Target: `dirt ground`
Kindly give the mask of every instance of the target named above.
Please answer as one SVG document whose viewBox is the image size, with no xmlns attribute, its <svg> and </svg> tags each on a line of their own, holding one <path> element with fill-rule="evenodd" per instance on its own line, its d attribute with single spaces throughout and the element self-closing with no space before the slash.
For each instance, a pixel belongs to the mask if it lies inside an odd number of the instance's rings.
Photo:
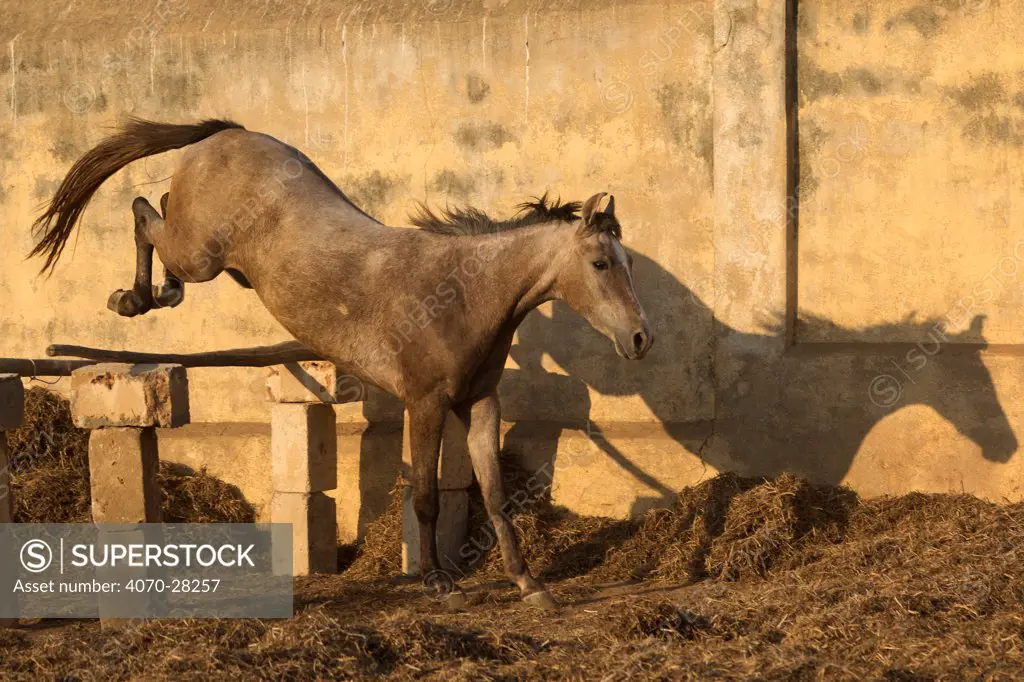
<svg viewBox="0 0 1024 682">
<path fill-rule="evenodd" d="M 767 480 L 723 475 L 681 492 L 674 506 L 630 522 L 571 515 L 539 495 L 514 517 L 529 562 L 564 606 L 555 614 L 524 607 L 511 585 L 501 580 L 496 550 L 465 571 L 471 606 L 455 613 L 426 594 L 418 583 L 398 579 L 400 512 L 397 495 L 360 546 L 339 551 L 340 574 L 296 579 L 295 618 L 288 620 L 155 621 L 124 631 L 101 631 L 94 621 L 27 621 L 0 633 L 0 678 L 77 680 L 253 678 L 270 679 L 524 679 L 613 680 L 640 679 L 879 680 L 1010 680 L 1024 677 L 1024 504 L 996 505 L 963 495 L 923 495 L 863 500 L 844 488 L 817 486 L 789 475 Z M 63 490 L 60 497 L 26 498 L 24 492 L 43 489 L 37 478 L 71 484 L 83 478 L 80 453 L 71 437 L 15 472 L 15 494 L 22 493 L 21 518 L 57 520 L 88 512 L 87 468 L 84 489 Z M 224 485 L 198 473 L 164 472 L 165 512 L 180 521 L 240 520 L 245 504 Z M 488 524 L 478 503 L 473 508 L 471 543 L 488 546 Z M 504 485 L 510 490 L 524 490 L 528 475 L 510 464 Z M 14 434 L 20 448 L 34 441 L 31 432 Z M 48 403 L 52 418 L 60 419 L 60 405 Z"/>
</svg>

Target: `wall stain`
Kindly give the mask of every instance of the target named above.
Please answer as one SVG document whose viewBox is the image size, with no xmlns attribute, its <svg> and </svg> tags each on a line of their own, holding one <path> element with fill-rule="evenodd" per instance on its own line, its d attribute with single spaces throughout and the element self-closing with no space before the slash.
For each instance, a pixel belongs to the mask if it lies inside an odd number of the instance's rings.
<svg viewBox="0 0 1024 682">
<path fill-rule="evenodd" d="M 409 182 L 397 176 L 386 176 L 376 169 L 365 175 L 347 179 L 344 185 L 346 194 L 352 199 L 354 203 L 372 216 L 380 215 L 382 210 L 396 194 L 398 190 Z"/>
<path fill-rule="evenodd" d="M 468 98 L 472 103 L 477 104 L 483 101 L 488 95 L 490 91 L 490 85 L 481 77 L 477 74 L 471 73 L 466 76 L 466 89 Z"/>
<path fill-rule="evenodd" d="M 866 13 L 859 13 L 854 15 L 853 22 L 853 28 L 857 33 L 862 34 L 866 33 L 870 26 L 870 14 Z"/>
<path fill-rule="evenodd" d="M 446 195 L 462 199 L 469 199 L 476 190 L 476 182 L 472 175 L 461 175 L 449 169 L 444 169 L 436 174 L 431 184 L 431 189 Z"/>
<path fill-rule="evenodd" d="M 962 128 L 962 135 L 965 139 L 977 142 L 985 142 L 999 145 L 1019 147 L 1024 146 L 1024 122 L 1005 116 L 993 114 L 988 114 L 975 117 Z"/>
<path fill-rule="evenodd" d="M 1005 100 L 1005 91 L 998 75 L 991 73 L 986 73 L 971 79 L 965 86 L 949 88 L 945 91 L 947 95 L 963 108 L 974 111 L 989 107 Z"/>
<path fill-rule="evenodd" d="M 712 126 L 708 113 L 711 107 L 710 94 L 706 88 L 688 87 L 679 83 L 668 83 L 656 90 L 655 95 L 663 122 L 673 143 L 677 146 L 688 148 L 698 158 L 704 161 L 710 171 L 713 163 L 713 135 Z"/>
<path fill-rule="evenodd" d="M 49 201 L 53 196 L 61 182 L 61 179 L 51 179 L 41 176 L 37 176 L 35 180 L 33 192 L 33 198 L 39 201 Z"/>
<path fill-rule="evenodd" d="M 900 89 L 909 93 L 919 92 L 922 80 L 920 76 L 909 76 L 901 83 L 897 83 L 888 75 L 882 75 L 873 70 L 862 67 L 850 67 L 839 73 L 825 70 L 809 59 L 802 59 L 798 66 L 798 85 L 804 102 L 812 102 L 823 97 L 838 96 L 842 94 L 857 93 L 869 96 L 877 96 L 894 89 Z"/>
<path fill-rule="evenodd" d="M 8 161 L 14 159 L 14 143 L 12 138 L 8 132 L 0 130 L 0 161 Z"/>
<path fill-rule="evenodd" d="M 508 142 L 514 142 L 515 138 L 503 125 L 495 123 L 468 123 L 460 125 L 455 134 L 455 140 L 459 146 L 470 150 L 493 149 L 499 148 Z"/>
<path fill-rule="evenodd" d="M 929 39 L 933 38 L 938 34 L 944 19 L 931 4 L 921 4 L 887 20 L 884 24 L 885 31 L 891 31 L 902 23 L 912 26 L 924 38 Z"/>
<path fill-rule="evenodd" d="M 828 96 L 838 96 L 842 91 L 842 79 L 839 74 L 821 69 L 816 63 L 809 59 L 800 59 L 798 65 L 798 72 L 797 83 L 801 94 L 805 101 L 813 101 Z"/>
<path fill-rule="evenodd" d="M 814 171 L 814 159 L 818 156 L 825 145 L 831 138 L 831 134 L 819 125 L 811 118 L 801 121 L 799 132 L 799 165 L 800 175 L 798 188 L 799 194 L 806 197 L 814 192 L 820 183 Z"/>
<path fill-rule="evenodd" d="M 69 126 L 62 126 L 62 128 L 53 139 L 53 143 L 49 150 L 52 156 L 63 164 L 74 163 L 86 150 L 79 145 L 76 139 L 76 134 L 74 129 Z"/>
</svg>

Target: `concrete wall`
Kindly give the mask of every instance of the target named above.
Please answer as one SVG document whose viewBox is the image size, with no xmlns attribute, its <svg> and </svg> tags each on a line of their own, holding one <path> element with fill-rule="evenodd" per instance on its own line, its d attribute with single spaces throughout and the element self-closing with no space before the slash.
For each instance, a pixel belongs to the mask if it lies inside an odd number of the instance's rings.
<svg viewBox="0 0 1024 682">
<path fill-rule="evenodd" d="M 81 8 L 49 1 L 17 4 L 0 28 L 0 356 L 39 357 L 52 342 L 183 352 L 267 343 L 288 338 L 255 297 L 226 278 L 188 289 L 183 306 L 127 320 L 105 310 L 106 297 L 133 277 L 130 200 L 141 193 L 155 203 L 167 187 L 177 154 L 140 161 L 107 181 L 87 212 L 79 237 L 52 278 L 36 279 L 29 225 L 71 164 L 125 114 L 174 121 L 224 115 L 298 146 L 371 214 L 400 226 L 416 201 L 470 203 L 502 216 L 525 198 L 548 190 L 569 199 L 612 190 L 636 264 L 637 287 L 659 338 L 644 364 L 622 362 L 607 342 L 562 306 L 547 306 L 524 323 L 502 384 L 507 446 L 534 467 L 553 460 L 555 500 L 578 511 L 622 516 L 664 503 L 679 488 L 725 469 L 761 474 L 789 470 L 829 482 L 846 482 L 865 493 L 964 489 L 982 496 L 1020 498 L 1023 467 L 1015 455 L 1021 418 L 1017 267 L 1024 251 L 1013 234 L 1017 158 L 1022 143 L 1020 55 L 1013 42 L 1021 22 L 1012 3 L 946 2 L 926 5 L 764 0 L 573 2 L 431 0 L 369 3 L 335 0 L 306 3 L 169 0 Z M 258 506 L 269 496 L 268 415 L 261 370 L 192 371 L 194 425 L 165 437 L 164 455 L 235 481 Z M 380 508 L 400 464 L 401 407 L 377 395 L 369 404 L 340 406 L 339 522 L 343 536 L 353 537 Z"/>
</svg>

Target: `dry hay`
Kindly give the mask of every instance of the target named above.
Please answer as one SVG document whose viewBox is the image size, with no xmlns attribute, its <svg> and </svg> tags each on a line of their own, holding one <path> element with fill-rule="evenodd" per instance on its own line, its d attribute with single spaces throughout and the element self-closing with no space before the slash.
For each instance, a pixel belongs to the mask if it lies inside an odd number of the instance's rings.
<svg viewBox="0 0 1024 682">
<path fill-rule="evenodd" d="M 88 452 L 88 431 L 74 427 L 68 401 L 59 395 L 34 386 L 25 393 L 25 419 L 21 427 L 9 434 L 14 521 L 20 523 L 90 523 L 91 519 Z M 239 491 L 202 471 L 194 472 L 169 462 L 160 462 L 158 479 L 163 495 L 162 504 L 164 521 L 179 523 L 246 523 L 255 521 L 254 511 L 244 500 Z"/>
<path fill-rule="evenodd" d="M 366 679 L 382 675 L 395 679 L 626 679 L 897 680 L 1020 679 L 1024 666 L 1024 504 L 996 505 L 968 496 L 916 494 L 863 501 L 844 488 L 814 485 L 789 475 L 762 480 L 723 475 L 682 491 L 673 505 L 630 522 L 576 516 L 552 506 L 544 494 L 529 497 L 513 518 L 535 572 L 546 577 L 555 593 L 568 607 L 554 617 L 522 607 L 514 588 L 486 587 L 466 613 L 453 613 L 423 595 L 418 585 L 381 584 L 375 579 L 394 576 L 400 569 L 401 489 L 395 488 L 388 511 L 372 525 L 353 568 L 340 575 L 297 580 L 297 617 L 288 621 L 157 621 L 126 632 L 101 632 L 94 623 L 82 623 L 51 632 L 0 632 L 0 678 L 203 679 L 218 677 L 277 679 Z M 500 573 L 498 552 L 488 551 L 466 584 L 483 583 Z M 532 478 L 507 462 L 506 492 L 522 491 Z M 478 497 L 472 499 L 473 532 L 484 538 L 486 521 Z M 596 591 L 594 584 L 630 578 L 635 581 Z"/>
</svg>

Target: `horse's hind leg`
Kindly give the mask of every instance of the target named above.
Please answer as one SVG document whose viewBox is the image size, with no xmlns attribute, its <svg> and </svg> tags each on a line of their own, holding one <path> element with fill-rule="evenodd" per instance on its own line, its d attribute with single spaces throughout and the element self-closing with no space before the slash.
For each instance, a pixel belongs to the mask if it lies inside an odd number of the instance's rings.
<svg viewBox="0 0 1024 682">
<path fill-rule="evenodd" d="M 542 582 L 533 577 L 520 550 L 514 527 L 508 515 L 498 456 L 499 446 L 500 404 L 496 395 L 491 393 L 469 403 L 457 406 L 454 411 L 466 427 L 468 438 L 468 447 L 474 470 L 481 489 L 482 497 L 500 547 L 506 574 L 519 588 L 524 601 L 533 606 L 545 609 L 555 609 L 558 605 Z M 521 505 L 524 501 L 516 498 L 527 493 L 523 491 L 516 491 L 511 500 Z"/>
<path fill-rule="evenodd" d="M 165 266 L 163 284 L 152 286 L 152 294 L 156 307 L 175 307 L 183 301 L 184 295 L 184 283 Z M 161 199 L 161 212 L 165 221 L 167 216 L 167 208 L 169 193 L 165 193 Z"/>
<path fill-rule="evenodd" d="M 132 290 L 118 290 L 112 293 L 108 300 L 107 307 L 122 316 L 131 317 L 147 312 L 153 307 L 152 276 L 152 259 L 154 247 L 150 234 L 152 228 L 162 224 L 163 219 L 144 197 L 137 197 L 133 202 L 132 207 L 134 218 L 134 230 L 136 249 L 136 271 L 134 284 Z"/>
</svg>

